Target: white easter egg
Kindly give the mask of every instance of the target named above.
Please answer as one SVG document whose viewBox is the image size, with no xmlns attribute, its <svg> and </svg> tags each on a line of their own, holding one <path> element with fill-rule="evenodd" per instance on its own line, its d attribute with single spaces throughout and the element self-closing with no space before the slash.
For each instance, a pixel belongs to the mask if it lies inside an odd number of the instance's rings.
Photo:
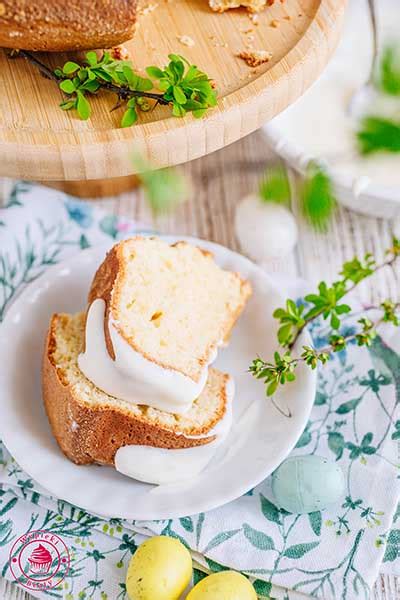
<svg viewBox="0 0 400 600">
<path fill-rule="evenodd" d="M 286 207 L 276 203 L 263 201 L 256 193 L 244 198 L 237 207 L 235 217 L 235 227 L 236 235 L 243 251 L 254 260 L 261 262 L 272 258 L 283 257 L 292 251 L 298 240 L 298 229 L 294 216 Z"/>
<path fill-rule="evenodd" d="M 272 475 L 272 489 L 277 505 L 290 513 L 308 513 L 322 510 L 335 503 L 341 498 L 344 492 L 344 475 L 338 464 L 323 457 L 312 455 L 291 457 L 282 463 Z"/>
</svg>

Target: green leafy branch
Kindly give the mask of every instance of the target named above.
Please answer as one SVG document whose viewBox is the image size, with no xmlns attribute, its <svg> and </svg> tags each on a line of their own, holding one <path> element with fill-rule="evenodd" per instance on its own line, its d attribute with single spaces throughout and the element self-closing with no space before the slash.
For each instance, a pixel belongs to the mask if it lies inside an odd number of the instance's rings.
<svg viewBox="0 0 400 600">
<path fill-rule="evenodd" d="M 387 252 L 388 258 L 378 265 L 371 254 L 366 254 L 362 260 L 355 258 L 343 264 L 341 278 L 330 285 L 323 281 L 319 283 L 318 292 L 305 296 L 306 304 L 296 304 L 294 300 L 288 299 L 284 308 L 277 308 L 272 316 L 279 321 L 277 336 L 282 351 L 276 351 L 272 361 L 266 361 L 259 357 L 253 360 L 249 370 L 255 378 L 263 381 L 268 398 L 274 395 L 280 386 L 295 380 L 296 376 L 295 372 L 298 365 L 303 362 L 314 370 L 319 363 L 324 364 L 329 360 L 331 354 L 344 350 L 349 343 L 355 341 L 358 346 L 370 346 L 377 335 L 377 328 L 382 322 L 390 323 L 396 327 L 400 325 L 400 320 L 397 314 L 400 304 L 386 299 L 376 309 L 380 310 L 381 316 L 375 323 L 365 316 L 358 319 L 358 331 L 343 336 L 339 333 L 343 316 L 351 312 L 351 307 L 342 299 L 362 281 L 370 277 L 383 268 L 392 266 L 400 255 L 400 241 L 394 237 L 391 248 Z M 303 346 L 301 354 L 296 356 L 291 353 L 305 327 L 320 317 L 329 322 L 331 333 L 326 347 L 318 350 L 311 346 Z"/>
<path fill-rule="evenodd" d="M 121 120 L 121 127 L 130 127 L 138 121 L 139 111 L 147 112 L 158 104 L 171 106 L 174 117 L 182 117 L 189 113 L 198 118 L 202 117 L 209 108 L 217 106 L 217 94 L 214 84 L 207 75 L 180 55 L 170 54 L 168 64 L 163 69 L 156 66 L 150 66 L 146 68 L 147 77 L 143 77 L 136 73 L 130 61 L 113 59 L 109 52 L 105 52 L 100 59 L 94 51 L 87 52 L 83 65 L 70 60 L 53 71 L 38 59 L 34 54 L 21 50 L 13 54 L 21 56 L 30 62 L 46 77 L 56 82 L 66 97 L 59 106 L 64 110 L 76 110 L 79 117 L 85 121 L 91 117 L 90 97 L 103 90 L 117 94 L 117 103 L 113 110 L 123 105 L 125 110 Z"/>
</svg>

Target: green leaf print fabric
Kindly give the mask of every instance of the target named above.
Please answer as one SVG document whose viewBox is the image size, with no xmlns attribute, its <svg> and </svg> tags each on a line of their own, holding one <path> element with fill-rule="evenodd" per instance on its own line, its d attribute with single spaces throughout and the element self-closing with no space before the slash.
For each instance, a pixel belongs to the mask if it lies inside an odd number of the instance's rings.
<svg viewBox="0 0 400 600">
<path fill-rule="evenodd" d="M 193 576 L 196 583 L 206 573 L 230 568 L 240 570 L 250 577 L 260 598 L 295 600 L 306 596 L 340 600 L 366 599 L 380 570 L 400 574 L 400 511 L 397 505 L 400 494 L 399 466 L 400 460 L 400 357 L 388 341 L 378 337 L 370 350 L 353 347 L 336 355 L 320 372 L 315 404 L 308 423 L 292 454 L 317 454 L 338 462 L 345 476 L 346 490 L 341 501 L 330 510 L 303 515 L 290 514 L 275 505 L 268 479 L 236 501 L 210 512 L 173 520 L 152 522 L 106 520 L 52 497 L 24 472 L 0 442 L 0 574 L 13 581 L 8 557 L 14 541 L 27 531 L 45 530 L 61 536 L 70 551 L 71 563 L 67 577 L 58 588 L 36 593 L 38 598 L 113 600 L 127 598 L 124 583 L 128 563 L 138 544 L 148 536 L 160 534 L 176 537 L 189 547 L 198 568 Z M 48 266 L 107 239 L 116 240 L 144 229 L 128 220 L 110 215 L 58 192 L 27 183 L 15 183 L 6 207 L 0 210 L 0 320 L 24 286 L 41 275 Z M 316 323 L 311 330 L 315 344 L 323 347 L 327 333 L 322 323 Z M 350 319 L 344 328 L 353 327 Z"/>
</svg>

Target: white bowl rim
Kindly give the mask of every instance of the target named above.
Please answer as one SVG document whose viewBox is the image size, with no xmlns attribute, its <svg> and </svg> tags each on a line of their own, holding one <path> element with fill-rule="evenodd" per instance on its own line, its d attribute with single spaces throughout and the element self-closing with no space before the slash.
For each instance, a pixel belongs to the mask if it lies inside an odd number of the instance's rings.
<svg viewBox="0 0 400 600">
<path fill-rule="evenodd" d="M 343 174 L 340 169 L 331 166 L 328 160 L 320 156 L 307 155 L 300 145 L 289 141 L 282 135 L 281 130 L 278 124 L 274 122 L 270 122 L 263 127 L 264 134 L 265 134 L 269 143 L 277 154 L 278 154 L 294 168 L 304 175 L 304 157 L 307 156 L 307 162 L 314 160 L 319 161 L 323 160 L 326 165 L 335 184 L 347 190 L 354 196 L 353 187 L 355 182 L 359 176 L 354 176 Z M 378 199 L 393 202 L 400 206 L 400 188 L 393 186 L 389 186 L 378 184 L 372 180 L 364 192 L 362 192 L 359 197 L 366 196 L 374 197 Z"/>
</svg>

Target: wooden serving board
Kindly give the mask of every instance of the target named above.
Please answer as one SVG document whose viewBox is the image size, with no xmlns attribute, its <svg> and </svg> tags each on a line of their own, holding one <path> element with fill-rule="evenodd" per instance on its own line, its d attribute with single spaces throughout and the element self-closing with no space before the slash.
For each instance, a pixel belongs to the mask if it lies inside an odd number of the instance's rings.
<svg viewBox="0 0 400 600">
<path fill-rule="evenodd" d="M 128 129 L 121 129 L 119 125 L 123 108 L 110 113 L 115 103 L 115 96 L 105 91 L 91 101 L 93 111 L 90 121 L 80 121 L 74 113 L 61 111 L 58 106 L 63 96 L 55 83 L 40 76 L 33 67 L 22 59 L 11 60 L 0 49 L 0 175 L 46 181 L 55 180 L 83 180 L 125 176 L 133 173 L 132 155 L 134 151 L 144 152 L 158 167 L 182 163 L 211 152 L 231 143 L 258 128 L 298 98 L 319 75 L 335 47 L 339 37 L 346 0 L 280 0 L 260 14 L 256 26 L 245 10 L 237 9 L 218 15 L 209 9 L 207 0 L 146 0 L 142 4 L 135 39 L 125 45 L 135 66 L 140 70 L 151 64 L 163 66 L 170 52 L 180 53 L 196 64 L 216 81 L 219 92 L 218 107 L 208 112 L 205 118 L 196 121 L 191 115 L 181 119 L 172 117 L 169 107 L 158 107 L 153 111 L 140 114 L 140 123 Z M 243 50 L 267 50 L 273 54 L 270 62 L 253 69 L 236 55 Z M 54 68 L 67 60 L 66 54 L 41 55 L 42 61 Z M 181 36 L 188 36 L 194 40 L 194 47 L 186 47 L 180 40 Z"/>
</svg>

